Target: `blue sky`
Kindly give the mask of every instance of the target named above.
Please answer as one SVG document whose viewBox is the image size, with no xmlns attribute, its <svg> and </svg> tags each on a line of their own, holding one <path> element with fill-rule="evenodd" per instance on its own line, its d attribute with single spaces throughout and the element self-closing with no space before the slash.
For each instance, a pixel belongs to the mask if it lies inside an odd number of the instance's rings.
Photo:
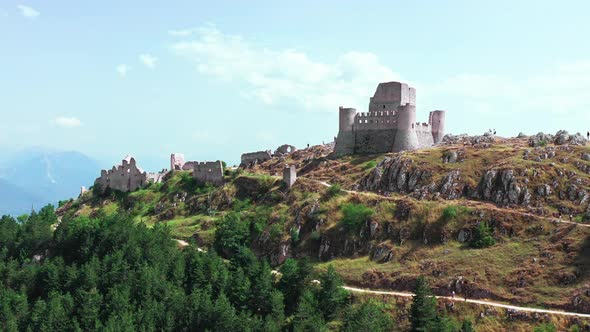
<svg viewBox="0 0 590 332">
<path fill-rule="evenodd" d="M 338 105 L 350 106 L 364 111 L 378 82 L 399 79 L 417 87 L 418 120 L 426 121 L 429 110 L 447 109 L 447 132 L 477 134 L 494 127 L 500 135 L 515 136 L 520 130 L 529 133 L 562 129 L 584 132 L 590 128 L 590 26 L 588 1 L 568 1 L 560 5 L 553 1 L 301 1 L 287 3 L 276 1 L 83 1 L 36 1 L 18 2 L 0 1 L 0 150 L 7 152 L 33 146 L 82 151 L 109 166 L 129 152 L 147 169 L 166 168 L 170 152 L 182 152 L 191 160 L 224 160 L 237 163 L 242 152 L 274 148 L 285 143 L 301 146 L 330 141 L 337 133 Z"/>
</svg>

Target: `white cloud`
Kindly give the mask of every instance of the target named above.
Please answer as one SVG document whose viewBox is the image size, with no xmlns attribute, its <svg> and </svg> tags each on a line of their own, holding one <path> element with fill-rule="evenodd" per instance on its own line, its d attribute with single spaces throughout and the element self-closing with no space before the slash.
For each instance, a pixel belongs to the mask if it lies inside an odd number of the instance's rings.
<svg viewBox="0 0 590 332">
<path fill-rule="evenodd" d="M 192 35 L 195 30 L 196 29 L 182 29 L 178 30 L 170 30 L 169 29 L 168 34 L 175 37 L 187 37 L 191 35 Z"/>
<path fill-rule="evenodd" d="M 147 67 L 151 69 L 152 69 L 155 67 L 156 63 L 158 60 L 159 59 L 149 54 L 141 54 L 139 57 L 140 61 Z"/>
<path fill-rule="evenodd" d="M 130 67 L 125 64 L 121 64 L 117 66 L 116 69 L 120 76 L 124 78 L 127 74 L 130 69 Z"/>
<path fill-rule="evenodd" d="M 40 12 L 29 6 L 23 5 L 17 5 L 17 7 L 20 11 L 22 15 L 23 16 L 30 19 L 34 19 L 40 15 Z"/>
<path fill-rule="evenodd" d="M 563 65 L 547 69 L 529 77 L 464 74 L 455 76 L 438 84 L 426 85 L 425 90 L 429 97 L 435 98 L 439 95 L 454 97 L 458 100 L 480 104 L 481 107 L 474 107 L 485 112 L 493 111 L 500 113 L 517 111 L 522 112 L 532 112 L 539 114 L 581 115 L 590 108 L 590 100 L 587 96 L 590 89 L 590 60 Z"/>
<path fill-rule="evenodd" d="M 82 125 L 82 123 L 78 118 L 72 117 L 58 117 L 53 120 L 52 121 L 53 124 L 64 128 L 71 128 L 78 127 Z"/>
<path fill-rule="evenodd" d="M 306 53 L 294 49 L 274 50 L 254 45 L 239 36 L 228 35 L 211 26 L 191 29 L 196 39 L 176 42 L 172 45 L 173 52 L 192 61 L 199 72 L 227 82 L 233 82 L 247 86 L 239 93 L 249 98 L 254 98 L 266 104 L 295 104 L 310 110 L 333 111 L 340 105 L 364 108 L 373 92 L 377 82 L 399 80 L 399 75 L 380 62 L 377 56 L 371 53 L 351 51 L 340 55 L 334 60 L 327 63 L 311 59 Z M 175 31 L 174 36 L 190 36 L 189 30 Z"/>
</svg>

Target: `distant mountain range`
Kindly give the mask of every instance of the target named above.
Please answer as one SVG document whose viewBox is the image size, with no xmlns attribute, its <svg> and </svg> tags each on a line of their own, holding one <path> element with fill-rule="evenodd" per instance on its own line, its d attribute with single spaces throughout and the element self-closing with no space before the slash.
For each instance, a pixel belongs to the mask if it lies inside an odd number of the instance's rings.
<svg viewBox="0 0 590 332">
<path fill-rule="evenodd" d="M 81 186 L 89 187 L 100 173 L 100 166 L 98 162 L 79 152 L 73 151 L 53 151 L 42 149 L 30 149 L 16 153 L 0 165 L 0 215 L 7 214 L 17 215 L 30 212 L 32 207 L 37 209 L 49 203 L 55 204 L 60 200 L 77 197 Z"/>
</svg>

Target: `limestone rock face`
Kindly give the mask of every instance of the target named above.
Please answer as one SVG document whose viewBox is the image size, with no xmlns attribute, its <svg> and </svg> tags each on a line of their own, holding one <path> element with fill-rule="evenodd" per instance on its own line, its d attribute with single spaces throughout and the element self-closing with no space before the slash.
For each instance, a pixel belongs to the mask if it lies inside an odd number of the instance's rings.
<svg viewBox="0 0 590 332">
<path fill-rule="evenodd" d="M 510 169 L 499 170 L 493 169 L 485 172 L 479 184 L 474 196 L 477 198 L 490 201 L 500 205 L 515 204 L 521 204 L 530 200 L 530 194 L 527 188 L 523 185 L 518 183 L 514 174 L 514 170 Z"/>
<path fill-rule="evenodd" d="M 458 159 L 458 155 L 456 151 L 445 151 L 445 152 L 443 155 L 443 163 L 456 163 Z"/>
<path fill-rule="evenodd" d="M 361 189 L 375 191 L 382 191 L 406 193 L 410 193 L 426 184 L 432 176 L 429 172 L 418 169 L 412 166 L 412 160 L 405 159 L 398 155 L 394 157 L 387 157 L 375 167 L 371 173 L 362 179 L 359 184 Z"/>
</svg>

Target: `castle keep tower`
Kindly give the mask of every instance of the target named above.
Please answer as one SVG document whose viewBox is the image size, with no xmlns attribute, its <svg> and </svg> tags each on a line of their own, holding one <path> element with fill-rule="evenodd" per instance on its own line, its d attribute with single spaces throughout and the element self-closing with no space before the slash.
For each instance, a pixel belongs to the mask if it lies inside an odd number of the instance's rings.
<svg viewBox="0 0 590 332">
<path fill-rule="evenodd" d="M 431 146 L 440 142 L 444 136 L 445 116 L 445 111 L 431 111 L 428 123 L 422 123 L 416 122 L 416 93 L 415 89 L 402 82 L 385 82 L 378 85 L 374 95 L 370 99 L 368 112 L 358 112 L 353 108 L 339 107 L 339 132 L 336 140 L 335 153 L 339 155 L 348 154 L 367 154 L 393 152 L 418 149 Z"/>
</svg>

